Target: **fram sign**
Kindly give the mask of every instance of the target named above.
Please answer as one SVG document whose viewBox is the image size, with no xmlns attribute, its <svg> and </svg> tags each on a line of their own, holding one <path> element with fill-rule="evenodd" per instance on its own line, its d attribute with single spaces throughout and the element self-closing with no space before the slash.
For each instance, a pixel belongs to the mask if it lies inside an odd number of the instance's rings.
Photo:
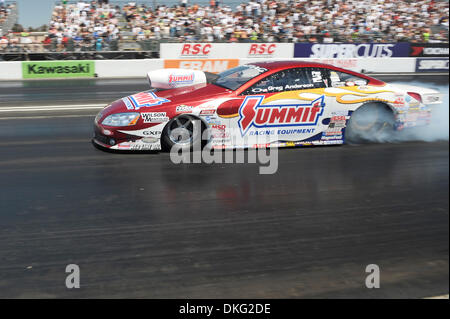
<svg viewBox="0 0 450 319">
<path fill-rule="evenodd" d="M 161 43 L 160 48 L 160 57 L 166 59 L 226 59 L 230 57 L 237 58 L 293 58 L 294 48 L 294 43 L 181 43 Z"/>
<path fill-rule="evenodd" d="M 246 134 L 249 128 L 254 127 L 259 128 L 274 127 L 297 126 L 312 126 L 316 125 L 319 117 L 323 113 L 324 101 L 324 95 L 310 102 L 295 104 L 269 104 L 261 105 L 261 104 L 265 96 L 247 96 L 239 108 L 239 114 L 240 118 L 238 122 L 242 136 Z"/>
<path fill-rule="evenodd" d="M 164 60 L 164 68 L 173 68 L 190 69 L 213 73 L 219 73 L 231 68 L 237 67 L 239 64 L 239 59 L 196 59 L 198 60 L 190 59 L 178 59 L 174 60 Z"/>
</svg>

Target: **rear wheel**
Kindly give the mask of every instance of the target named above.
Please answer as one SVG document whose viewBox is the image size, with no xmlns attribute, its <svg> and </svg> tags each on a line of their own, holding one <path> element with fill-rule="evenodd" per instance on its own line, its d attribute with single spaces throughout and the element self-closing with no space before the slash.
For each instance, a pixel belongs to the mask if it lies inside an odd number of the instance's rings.
<svg viewBox="0 0 450 319">
<path fill-rule="evenodd" d="M 201 136 L 204 129 L 204 125 L 200 120 L 188 115 L 180 115 L 169 122 L 164 129 L 161 138 L 161 142 L 163 150 L 170 151 L 175 144 L 178 148 L 186 149 L 192 149 L 194 144 L 201 139 Z"/>
<path fill-rule="evenodd" d="M 381 142 L 394 132 L 394 125 L 395 121 L 393 112 L 387 105 L 380 103 L 367 103 L 356 110 L 351 116 L 346 129 L 346 140 L 351 143 L 372 142 Z"/>
</svg>

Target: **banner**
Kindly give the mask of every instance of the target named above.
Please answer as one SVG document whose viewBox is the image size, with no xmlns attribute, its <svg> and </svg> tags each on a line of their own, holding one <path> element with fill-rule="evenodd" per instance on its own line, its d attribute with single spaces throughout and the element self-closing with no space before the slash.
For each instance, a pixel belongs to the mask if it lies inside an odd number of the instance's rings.
<svg viewBox="0 0 450 319">
<path fill-rule="evenodd" d="M 219 73 L 231 68 L 237 67 L 239 64 L 239 59 L 176 59 L 172 60 L 164 60 L 164 68 L 174 68 L 189 69 L 200 70 L 206 72 L 215 73 Z"/>
<path fill-rule="evenodd" d="M 403 57 L 408 57 L 410 53 L 410 43 L 362 43 L 358 44 L 354 43 L 350 43 L 336 44 L 338 43 L 328 44 L 296 43 L 294 49 L 294 57 L 311 58 L 323 58 L 327 59 L 336 58 L 340 59 L 363 58 L 380 58 Z"/>
<path fill-rule="evenodd" d="M 94 77 L 95 73 L 95 61 L 83 60 L 75 60 L 71 61 L 26 61 L 22 62 L 22 75 L 24 79 L 43 78 L 60 78 L 83 77 Z"/>
<path fill-rule="evenodd" d="M 447 43 L 411 43 L 411 49 L 410 56 L 413 57 L 448 57 L 449 55 L 449 44 Z"/>
<path fill-rule="evenodd" d="M 417 58 L 416 61 L 416 70 L 414 70 L 418 73 L 427 72 L 448 72 L 449 70 L 449 58 Z"/>
<path fill-rule="evenodd" d="M 227 59 L 231 57 L 234 58 L 273 58 L 290 59 L 293 57 L 294 49 L 294 43 L 160 43 L 160 57 L 166 59 Z"/>
</svg>

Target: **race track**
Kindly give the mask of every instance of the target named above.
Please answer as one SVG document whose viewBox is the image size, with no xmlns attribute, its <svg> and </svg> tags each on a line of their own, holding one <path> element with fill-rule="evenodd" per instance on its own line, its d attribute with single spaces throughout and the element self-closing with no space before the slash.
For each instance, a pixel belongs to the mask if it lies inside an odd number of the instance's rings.
<svg viewBox="0 0 450 319">
<path fill-rule="evenodd" d="M 54 297 L 73 298 L 107 297 L 168 298 L 333 298 L 418 298 L 446 294 L 449 290 L 449 140 L 426 142 L 421 141 L 279 150 L 279 171 L 273 175 L 258 175 L 258 164 L 172 164 L 168 154 L 117 154 L 102 152 L 91 145 L 93 119 L 100 106 L 117 98 L 148 88 L 144 79 L 125 79 L 121 80 L 88 80 L 0 82 L 0 298 Z M 412 82 L 448 88 L 448 77 L 383 77 L 379 79 L 408 83 Z M 66 264 L 78 264 L 81 271 L 81 289 L 65 288 Z M 367 264 L 377 264 L 381 271 L 381 289 L 367 289 L 365 285 Z"/>
</svg>

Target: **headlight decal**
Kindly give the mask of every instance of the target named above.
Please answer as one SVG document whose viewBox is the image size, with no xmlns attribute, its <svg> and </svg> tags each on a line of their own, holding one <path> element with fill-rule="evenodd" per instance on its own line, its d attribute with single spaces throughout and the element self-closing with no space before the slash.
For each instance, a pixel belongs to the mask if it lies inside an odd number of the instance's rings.
<svg viewBox="0 0 450 319">
<path fill-rule="evenodd" d="M 124 126 L 128 126 L 135 125 L 139 119 L 140 115 L 139 113 L 119 113 L 115 114 L 112 114 L 106 117 L 102 122 L 103 125 L 119 127 Z"/>
</svg>

